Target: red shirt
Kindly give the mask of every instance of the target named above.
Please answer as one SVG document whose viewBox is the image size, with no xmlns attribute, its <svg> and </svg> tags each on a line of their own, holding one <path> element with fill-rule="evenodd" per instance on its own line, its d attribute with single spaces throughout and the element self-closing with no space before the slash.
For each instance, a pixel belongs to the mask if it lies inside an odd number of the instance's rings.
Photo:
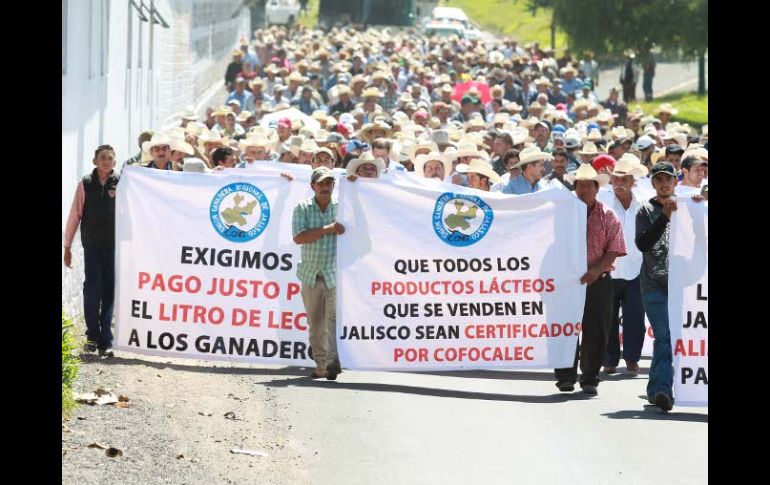
<svg viewBox="0 0 770 485">
<path fill-rule="evenodd" d="M 587 262 L 589 267 L 598 262 L 607 251 L 613 251 L 618 253 L 618 257 L 627 255 L 626 248 L 624 239 L 622 226 L 618 218 L 611 210 L 606 208 L 598 201 L 596 201 L 593 209 L 589 210 L 587 221 Z M 614 264 L 607 268 L 603 268 L 603 271 L 610 271 L 614 270 Z"/>
</svg>

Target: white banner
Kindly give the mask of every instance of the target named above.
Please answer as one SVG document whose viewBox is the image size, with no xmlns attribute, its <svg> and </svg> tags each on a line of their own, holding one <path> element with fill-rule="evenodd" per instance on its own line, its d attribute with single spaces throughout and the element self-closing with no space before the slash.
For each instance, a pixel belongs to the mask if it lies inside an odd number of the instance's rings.
<svg viewBox="0 0 770 485">
<path fill-rule="evenodd" d="M 338 347 L 342 364 L 351 368 L 377 370 L 420 370 L 540 368 L 568 367 L 573 364 L 577 337 L 584 307 L 586 287 L 578 281 L 586 271 L 586 206 L 568 191 L 548 190 L 523 196 L 486 193 L 467 188 L 395 175 L 385 180 L 360 179 L 342 183 L 338 219 L 347 229 L 338 239 Z"/>
<path fill-rule="evenodd" d="M 186 173 L 125 167 L 117 193 L 116 220 L 116 347 L 121 350 L 162 356 L 306 366 L 314 365 L 309 355 L 307 320 L 296 275 L 300 249 L 292 240 L 292 211 L 299 201 L 312 195 L 308 176 L 290 182 L 275 171 L 230 170 L 219 173 Z"/>
<path fill-rule="evenodd" d="M 708 202 L 697 203 L 686 197 L 677 197 L 677 208 L 671 219 L 669 255 L 669 321 L 673 353 L 674 373 L 674 393 L 677 405 L 704 406 L 708 405 Z"/>
</svg>

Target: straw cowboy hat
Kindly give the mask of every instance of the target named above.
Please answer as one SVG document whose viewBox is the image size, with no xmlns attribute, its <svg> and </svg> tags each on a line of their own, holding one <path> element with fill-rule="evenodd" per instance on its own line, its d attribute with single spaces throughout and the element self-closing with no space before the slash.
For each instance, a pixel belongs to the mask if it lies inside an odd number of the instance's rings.
<svg viewBox="0 0 770 485">
<path fill-rule="evenodd" d="M 383 96 L 381 92 L 375 87 L 371 87 L 366 89 L 362 92 L 361 98 L 363 99 L 370 98 L 379 98 Z"/>
<path fill-rule="evenodd" d="M 244 122 L 251 118 L 255 116 L 252 112 L 248 111 L 241 111 L 241 113 L 237 115 L 236 120 L 238 122 Z"/>
<path fill-rule="evenodd" d="M 201 122 L 190 122 L 185 126 L 184 130 L 186 134 L 196 136 L 196 137 L 201 135 L 204 133 L 209 131 L 207 126 Z"/>
<path fill-rule="evenodd" d="M 388 123 L 382 120 L 377 119 L 372 123 L 367 123 L 359 130 L 358 135 L 360 137 L 368 140 L 371 136 L 371 131 L 377 129 L 385 131 L 385 137 L 390 138 L 394 132 Z"/>
<path fill-rule="evenodd" d="M 643 177 L 648 174 L 648 169 L 641 162 L 638 157 L 630 153 L 625 153 L 616 163 L 611 175 L 620 176 L 632 175 L 636 178 Z"/>
<path fill-rule="evenodd" d="M 306 82 L 307 78 L 297 71 L 293 71 L 286 79 L 287 81 Z"/>
<path fill-rule="evenodd" d="M 657 114 L 663 113 L 667 113 L 673 116 L 678 114 L 678 110 L 674 108 L 673 107 L 670 103 L 664 103 L 659 106 L 655 112 Z"/>
<path fill-rule="evenodd" d="M 602 153 L 599 151 L 594 143 L 589 141 L 585 143 L 581 151 L 577 152 L 583 155 L 598 155 Z"/>
<path fill-rule="evenodd" d="M 428 154 L 424 154 L 418 155 L 414 161 L 414 172 L 421 177 L 425 177 L 424 171 L 424 167 L 427 162 L 435 160 L 435 161 L 439 161 L 443 164 L 445 177 L 452 172 L 452 164 L 448 157 L 437 151 L 433 151 Z"/>
<path fill-rule="evenodd" d="M 520 153 L 520 161 L 512 168 L 522 168 L 523 165 L 534 162 L 548 159 L 551 156 L 546 152 L 541 151 L 539 147 L 536 146 L 523 149 Z"/>
<path fill-rule="evenodd" d="M 346 169 L 348 175 L 355 175 L 360 166 L 366 164 L 373 164 L 377 170 L 377 176 L 378 178 L 385 168 L 385 164 L 381 158 L 375 158 L 371 151 L 367 151 L 362 153 L 359 157 L 351 160 L 348 164 Z"/>
<path fill-rule="evenodd" d="M 455 170 L 459 173 L 475 173 L 489 178 L 490 185 L 499 182 L 500 177 L 492 168 L 488 162 L 480 159 L 474 159 L 468 164 L 458 164 Z"/>
<path fill-rule="evenodd" d="M 244 139 L 239 142 L 239 147 L 241 151 L 245 152 L 248 147 L 264 147 L 269 149 L 272 148 L 273 143 L 269 139 L 264 136 L 259 134 L 255 134 Z"/>
<path fill-rule="evenodd" d="M 591 129 L 588 134 L 586 138 L 588 141 L 592 141 L 593 142 L 602 140 L 603 138 L 600 131 L 597 129 Z"/>
<path fill-rule="evenodd" d="M 320 148 L 314 140 L 309 138 L 304 138 L 300 137 L 302 140 L 301 144 L 296 145 L 292 142 L 291 149 L 292 153 L 298 157 L 300 152 L 314 153 Z"/>
<path fill-rule="evenodd" d="M 492 123 L 493 125 L 500 124 L 504 124 L 509 122 L 510 120 L 510 115 L 507 113 L 500 112 L 494 115 Z"/>
<path fill-rule="evenodd" d="M 437 144 L 429 140 L 420 140 L 412 145 L 408 152 L 409 156 L 408 159 L 414 162 L 416 157 L 415 152 L 421 149 L 430 149 L 431 152 L 439 152 L 439 148 Z"/>
<path fill-rule="evenodd" d="M 192 157 L 195 153 L 193 147 L 183 139 L 171 138 L 170 150 L 175 151 L 181 152 Z"/>
<path fill-rule="evenodd" d="M 599 186 L 602 187 L 608 183 L 610 178 L 608 174 L 598 174 L 594 168 L 589 164 L 583 164 L 573 173 L 564 175 L 564 179 L 572 184 L 576 184 L 576 181 L 581 180 L 588 180 L 598 182 Z"/>
</svg>

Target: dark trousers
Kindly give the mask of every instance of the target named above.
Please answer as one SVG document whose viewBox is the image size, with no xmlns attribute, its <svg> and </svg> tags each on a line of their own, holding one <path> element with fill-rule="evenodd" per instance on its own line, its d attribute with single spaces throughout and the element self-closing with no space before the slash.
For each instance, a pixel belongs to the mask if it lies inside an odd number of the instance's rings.
<svg viewBox="0 0 770 485">
<path fill-rule="evenodd" d="M 84 293 L 84 310 L 86 326 L 86 336 L 88 340 L 97 344 L 99 348 L 105 349 L 112 346 L 113 336 L 111 329 L 114 305 L 114 277 L 115 273 L 113 248 L 108 249 L 88 247 L 84 247 L 84 262 L 85 270 Z"/>
<path fill-rule="evenodd" d="M 613 279 L 613 310 L 608 344 L 603 363 L 604 366 L 615 367 L 619 364 L 620 352 L 619 328 L 620 322 L 619 314 L 622 307 L 623 347 L 623 359 L 628 363 L 637 363 L 640 358 L 645 336 L 644 309 L 640 286 L 640 276 L 632 280 Z"/>
<path fill-rule="evenodd" d="M 577 367 L 579 359 L 581 372 L 580 385 L 599 385 L 598 375 L 600 371 L 608 339 L 609 329 L 612 313 L 612 279 L 606 272 L 602 277 L 587 287 L 585 304 L 582 322 L 581 340 L 576 349 L 574 365 L 570 368 L 555 369 L 555 376 L 558 382 L 566 382 L 575 383 L 577 379 Z"/>
</svg>

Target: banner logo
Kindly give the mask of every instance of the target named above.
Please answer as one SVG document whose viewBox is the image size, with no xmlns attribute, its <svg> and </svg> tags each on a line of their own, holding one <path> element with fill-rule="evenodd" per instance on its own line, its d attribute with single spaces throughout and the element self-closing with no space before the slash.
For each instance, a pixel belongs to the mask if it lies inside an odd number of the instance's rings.
<svg viewBox="0 0 770 485">
<path fill-rule="evenodd" d="M 242 243 L 251 241 L 258 237 L 266 228 L 270 218 L 270 206 L 265 194 L 256 186 L 246 183 L 232 183 L 219 190 L 212 200 L 210 207 L 210 219 L 215 230 L 223 237 L 232 242 Z"/>
<path fill-rule="evenodd" d="M 437 199 L 433 214 L 433 227 L 438 237 L 449 245 L 460 247 L 469 246 L 481 240 L 490 229 L 493 219 L 493 212 L 489 205 L 477 196 L 461 194 L 444 193 Z"/>
</svg>

